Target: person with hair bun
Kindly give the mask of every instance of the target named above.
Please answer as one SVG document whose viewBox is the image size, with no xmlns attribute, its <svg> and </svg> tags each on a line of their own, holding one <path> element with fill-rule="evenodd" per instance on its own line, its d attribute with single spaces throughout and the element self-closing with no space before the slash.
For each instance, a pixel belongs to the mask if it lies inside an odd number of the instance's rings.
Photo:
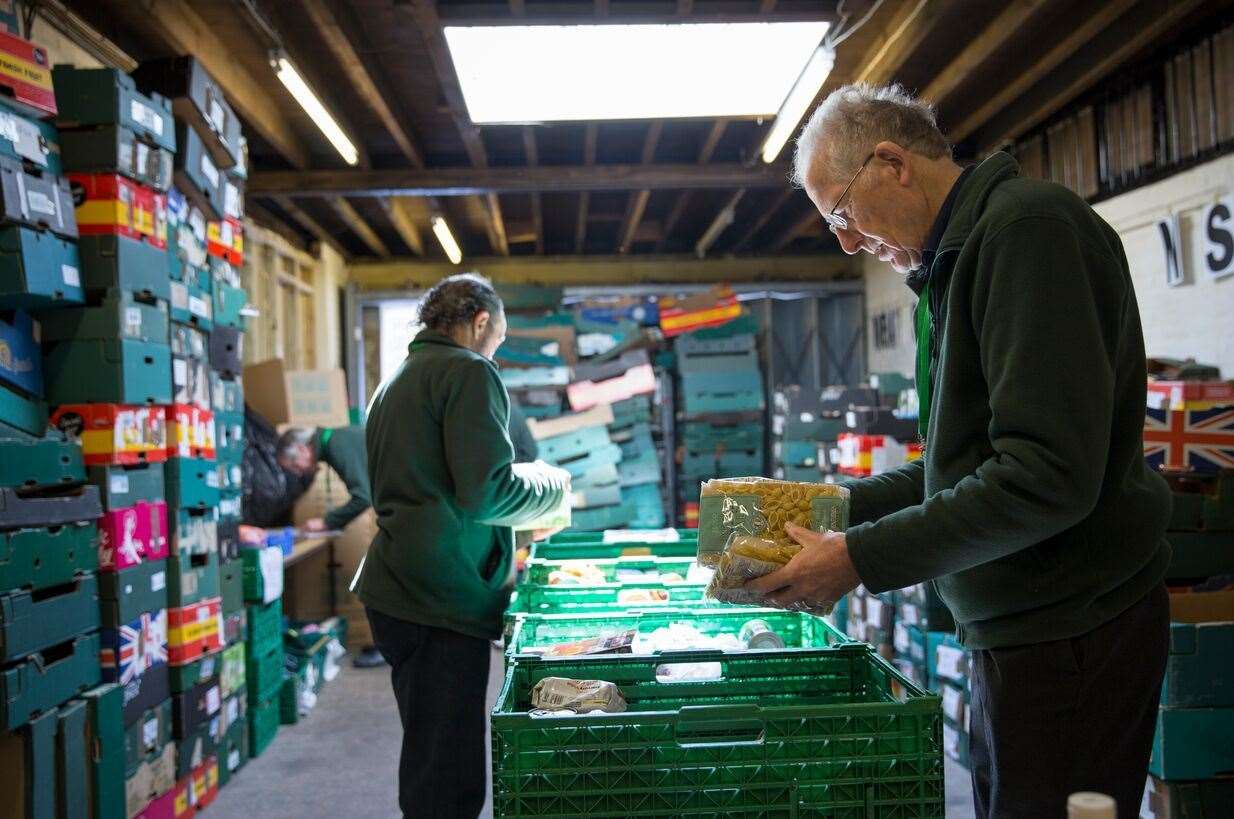
<svg viewBox="0 0 1234 819">
<path fill-rule="evenodd" d="M 541 462 L 516 464 L 509 434 L 510 400 L 492 359 L 505 337 L 506 321 L 501 300 L 488 280 L 473 273 L 447 277 L 429 290 L 419 305 L 422 329 L 410 344 L 408 355 L 390 379 L 378 387 L 369 406 L 366 432 L 369 472 L 378 529 L 353 584 L 367 612 L 377 648 L 391 666 L 392 683 L 404 732 L 399 771 L 399 803 L 404 817 L 475 817 L 484 804 L 486 784 L 485 707 L 492 641 L 499 638 L 513 573 L 513 526 L 527 523 L 558 507 L 569 490 L 569 473 Z"/>
</svg>

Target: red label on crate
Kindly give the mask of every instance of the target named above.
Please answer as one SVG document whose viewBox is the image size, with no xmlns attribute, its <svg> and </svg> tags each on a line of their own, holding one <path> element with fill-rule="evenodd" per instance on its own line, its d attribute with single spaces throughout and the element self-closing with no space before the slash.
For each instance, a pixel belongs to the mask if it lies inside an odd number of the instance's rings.
<svg viewBox="0 0 1234 819">
<path fill-rule="evenodd" d="M 146 462 L 161 462 L 167 459 L 167 428 L 165 411 L 162 407 L 132 406 L 113 404 L 73 404 L 59 406 L 51 417 L 51 425 L 81 442 L 85 464 L 92 465 L 123 464 L 128 465 Z"/>
<path fill-rule="evenodd" d="M 216 430 L 213 411 L 187 404 L 175 404 L 167 407 L 168 428 L 167 455 L 174 457 L 197 458 L 212 460 L 216 457 Z"/>
<path fill-rule="evenodd" d="M 48 58 L 44 48 L 0 29 L 0 86 L 10 89 L 14 100 L 44 114 L 53 115 L 57 113 L 57 109 Z"/>
<path fill-rule="evenodd" d="M 167 211 L 166 196 L 118 174 L 94 174 L 72 173 L 67 175 L 71 183 L 79 231 L 83 235 L 117 235 L 146 242 L 165 250 L 167 237 Z"/>
<path fill-rule="evenodd" d="M 240 266 L 243 261 L 243 232 L 242 223 L 238 220 L 228 217 L 221 221 L 209 222 L 207 226 L 207 251 L 209 255 L 228 261 L 231 265 Z"/>
<path fill-rule="evenodd" d="M 730 288 L 722 287 L 684 299 L 666 298 L 660 300 L 659 305 L 661 331 L 666 338 L 690 331 L 722 325 L 741 316 L 742 310 L 736 295 Z"/>
</svg>

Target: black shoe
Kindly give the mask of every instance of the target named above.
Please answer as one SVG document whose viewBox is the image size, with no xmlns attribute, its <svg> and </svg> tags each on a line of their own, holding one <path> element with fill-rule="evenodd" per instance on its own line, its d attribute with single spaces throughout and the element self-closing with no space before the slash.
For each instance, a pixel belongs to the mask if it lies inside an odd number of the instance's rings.
<svg viewBox="0 0 1234 819">
<path fill-rule="evenodd" d="M 381 653 L 373 646 L 365 646 L 353 659 L 353 666 L 357 668 L 372 668 L 381 666 L 387 664 Z"/>
</svg>

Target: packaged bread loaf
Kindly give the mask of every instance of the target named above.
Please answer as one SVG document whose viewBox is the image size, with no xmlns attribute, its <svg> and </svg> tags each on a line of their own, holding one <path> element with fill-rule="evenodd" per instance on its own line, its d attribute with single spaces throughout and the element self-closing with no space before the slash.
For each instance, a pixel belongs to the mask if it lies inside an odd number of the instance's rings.
<svg viewBox="0 0 1234 819">
<path fill-rule="evenodd" d="M 795 551 L 799 546 L 785 533 L 784 524 L 790 521 L 813 531 L 843 531 L 848 525 L 848 492 L 846 488 L 828 484 L 785 481 L 754 477 L 709 480 L 702 485 L 700 502 L 698 547 L 698 563 L 715 567 L 732 536 L 749 536 L 769 543 L 776 548 Z"/>
</svg>

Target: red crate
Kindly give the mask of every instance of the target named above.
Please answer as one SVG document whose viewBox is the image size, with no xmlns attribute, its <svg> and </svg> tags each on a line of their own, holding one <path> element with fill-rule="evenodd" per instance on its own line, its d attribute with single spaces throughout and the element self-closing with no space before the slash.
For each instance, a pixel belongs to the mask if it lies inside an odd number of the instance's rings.
<svg viewBox="0 0 1234 819">
<path fill-rule="evenodd" d="M 167 196 L 117 174 L 96 174 L 68 173 L 77 205 L 76 214 L 80 235 L 116 235 L 147 242 L 160 249 L 166 249 L 167 231 Z"/>
<path fill-rule="evenodd" d="M 189 606 L 168 609 L 168 662 L 172 665 L 183 665 L 193 662 L 208 653 L 223 648 L 222 598 L 211 598 Z"/>
<path fill-rule="evenodd" d="M 213 411 L 186 404 L 174 404 L 166 407 L 168 431 L 167 442 L 167 453 L 169 457 L 200 458 L 211 460 L 216 459 L 216 431 Z"/>
<path fill-rule="evenodd" d="M 162 462 L 168 458 L 166 413 L 163 407 L 101 404 L 68 404 L 59 406 L 51 417 L 51 424 L 81 442 L 86 465 L 131 464 Z"/>
<path fill-rule="evenodd" d="M 28 110 L 34 116 L 41 118 L 56 114 L 57 110 L 49 60 L 45 49 L 31 42 L 0 29 L 0 87 L 10 91 L 4 96 Z"/>
</svg>

